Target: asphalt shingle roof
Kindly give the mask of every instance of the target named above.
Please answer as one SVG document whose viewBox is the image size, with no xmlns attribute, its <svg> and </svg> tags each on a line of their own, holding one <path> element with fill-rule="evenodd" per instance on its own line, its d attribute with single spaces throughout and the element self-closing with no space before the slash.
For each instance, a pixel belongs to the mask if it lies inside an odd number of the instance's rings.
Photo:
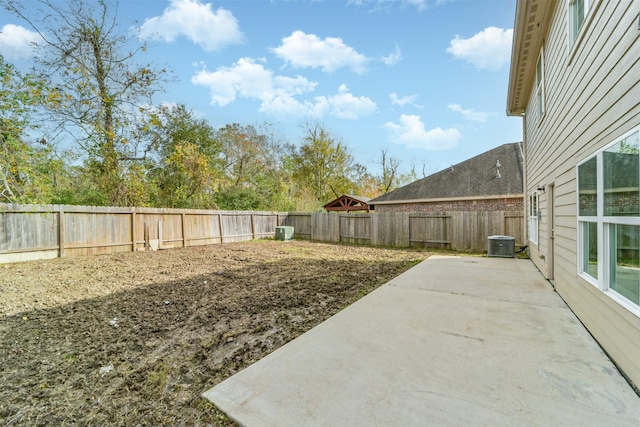
<svg viewBox="0 0 640 427">
<path fill-rule="evenodd" d="M 379 202 L 399 202 L 424 199 L 461 198 L 516 194 L 519 195 L 523 194 L 523 160 L 520 142 L 505 144 L 431 175 L 369 201 L 370 205 Z"/>
</svg>

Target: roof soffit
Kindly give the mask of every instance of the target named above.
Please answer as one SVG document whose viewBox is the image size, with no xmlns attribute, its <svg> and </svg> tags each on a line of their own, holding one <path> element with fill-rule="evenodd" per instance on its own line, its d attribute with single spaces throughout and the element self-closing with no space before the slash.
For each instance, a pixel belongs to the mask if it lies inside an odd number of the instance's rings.
<svg viewBox="0 0 640 427">
<path fill-rule="evenodd" d="M 540 50 L 542 47 L 551 22 L 553 11 L 556 5 L 557 0 L 518 0 L 516 7 L 516 11 L 512 50 L 507 102 L 507 115 L 519 115 L 524 113 L 535 78 L 535 70 Z"/>
</svg>

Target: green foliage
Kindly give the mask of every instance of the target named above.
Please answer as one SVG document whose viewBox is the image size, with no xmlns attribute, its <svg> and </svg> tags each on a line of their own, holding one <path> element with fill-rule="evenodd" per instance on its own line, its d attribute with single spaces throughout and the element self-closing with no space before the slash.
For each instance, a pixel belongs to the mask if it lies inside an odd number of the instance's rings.
<svg viewBox="0 0 640 427">
<path fill-rule="evenodd" d="M 380 183 L 377 177 L 371 174 L 363 165 L 357 164 L 356 167 L 356 186 L 357 188 L 354 193 L 356 195 L 374 198 L 382 194 L 380 190 Z"/>
<path fill-rule="evenodd" d="M 220 206 L 230 209 L 241 209 L 241 206 L 247 206 L 246 209 L 275 210 L 286 210 L 295 205 L 289 196 L 290 172 L 287 167 L 288 152 L 292 149 L 286 144 L 282 143 L 266 125 L 261 128 L 231 124 L 218 130 L 218 138 L 222 146 L 225 178 L 220 187 L 216 199 Z"/>
<path fill-rule="evenodd" d="M 263 209 L 265 202 L 256 191 L 241 187 L 234 187 L 226 187 L 218 192 L 216 195 L 216 201 L 220 209 L 229 210 L 258 210 Z"/>
<path fill-rule="evenodd" d="M 292 153 L 292 159 L 294 167 L 293 178 L 300 189 L 308 189 L 315 199 L 323 204 L 343 194 L 352 193 L 356 188 L 355 178 L 357 170 L 353 162 L 353 158 L 344 144 L 329 134 L 327 130 L 318 124 L 307 125 L 307 134 L 304 139 L 303 144 Z"/>
<path fill-rule="evenodd" d="M 212 209 L 216 208 L 215 191 L 223 178 L 223 164 L 221 158 L 221 145 L 216 136 L 215 130 L 207 121 L 197 118 L 194 113 L 183 105 L 179 105 L 172 107 L 161 107 L 156 115 L 152 115 L 147 125 L 147 137 L 154 148 L 155 162 L 147 177 L 154 188 L 153 205 L 178 208 L 197 208 Z"/>
<path fill-rule="evenodd" d="M 43 138 L 35 143 L 28 142 L 29 134 L 37 132 L 37 127 L 33 122 L 33 117 L 42 108 L 47 106 L 55 96 L 55 92 L 47 90 L 43 82 L 32 75 L 22 75 L 0 55 L 0 201 L 14 203 L 47 203 L 55 196 L 60 184 L 64 179 L 64 165 L 55 155 L 52 148 Z"/>
<path fill-rule="evenodd" d="M 5 8 L 22 19 L 38 33 L 43 40 L 38 46 L 37 64 L 42 80 L 49 79 L 55 95 L 47 105 L 51 120 L 74 136 L 77 147 L 83 151 L 87 159 L 84 167 L 92 169 L 88 175 L 97 189 L 105 195 L 100 200 L 109 205 L 130 205 L 140 200 L 133 178 L 139 173 L 131 173 L 131 163 L 144 159 L 149 149 L 140 146 L 140 140 L 136 138 L 138 116 L 147 115 L 152 96 L 159 88 L 166 70 L 158 70 L 152 65 L 135 62 L 147 46 L 134 43 L 137 39 L 118 32 L 116 10 L 103 1 L 69 0 L 62 2 L 51 0 L 37 0 L 37 5 L 30 3 L 28 7 L 16 0 L 5 0 Z"/>
<path fill-rule="evenodd" d="M 260 133 L 252 126 L 241 126 L 238 124 L 232 124 L 221 128 L 218 132 L 218 137 L 222 143 L 224 160 L 224 166 L 226 174 L 227 182 L 230 186 L 238 187 L 242 184 L 249 184 L 255 187 L 254 178 L 264 174 L 266 165 L 268 161 L 268 150 L 266 136 Z"/>
</svg>

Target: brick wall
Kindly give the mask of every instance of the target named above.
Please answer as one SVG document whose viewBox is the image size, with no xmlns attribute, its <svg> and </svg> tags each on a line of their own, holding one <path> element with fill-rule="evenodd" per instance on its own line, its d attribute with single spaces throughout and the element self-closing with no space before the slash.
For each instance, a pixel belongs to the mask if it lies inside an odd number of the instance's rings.
<svg viewBox="0 0 640 427">
<path fill-rule="evenodd" d="M 409 212 L 436 213 L 450 211 L 519 211 L 524 210 L 523 198 L 519 197 L 517 198 L 495 199 L 463 200 L 437 202 L 415 203 L 385 204 L 375 205 L 375 212 L 383 213 L 390 212 Z"/>
</svg>

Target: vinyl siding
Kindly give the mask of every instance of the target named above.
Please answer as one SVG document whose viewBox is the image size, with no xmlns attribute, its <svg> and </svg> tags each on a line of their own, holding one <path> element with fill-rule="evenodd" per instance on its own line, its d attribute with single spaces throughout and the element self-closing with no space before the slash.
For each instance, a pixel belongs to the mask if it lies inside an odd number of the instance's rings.
<svg viewBox="0 0 640 427">
<path fill-rule="evenodd" d="M 555 215 L 554 276 L 556 289 L 605 350 L 635 384 L 640 386 L 640 318 L 577 275 L 577 249 L 576 164 L 640 123 L 640 30 L 638 26 L 640 0 L 609 1 L 603 0 L 596 2 L 581 30 L 582 35 L 573 47 L 568 47 L 567 32 L 567 0 L 558 0 L 556 5 L 551 24 L 544 43 L 545 61 L 545 116 L 538 118 L 535 91 L 531 88 L 524 122 L 525 138 L 527 195 L 540 186 L 554 183 Z M 547 193 L 541 193 L 539 205 L 543 215 L 539 223 L 539 244 L 531 246 L 531 258 L 542 272 L 548 272 L 549 226 Z"/>
</svg>

